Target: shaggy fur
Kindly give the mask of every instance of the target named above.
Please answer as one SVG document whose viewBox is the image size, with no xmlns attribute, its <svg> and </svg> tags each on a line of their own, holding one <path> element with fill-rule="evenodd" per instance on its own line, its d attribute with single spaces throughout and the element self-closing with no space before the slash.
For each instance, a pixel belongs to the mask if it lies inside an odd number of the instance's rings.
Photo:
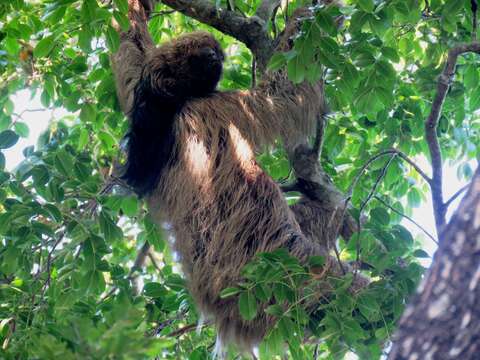
<svg viewBox="0 0 480 360">
<path fill-rule="evenodd" d="M 118 91 L 121 103 L 131 122 L 129 156 L 125 178 L 141 194 L 145 194 L 151 214 L 158 223 L 167 222 L 171 224 L 175 239 L 175 249 L 178 253 L 192 294 L 201 311 L 215 321 L 223 343 L 232 341 L 245 348 L 258 344 L 275 319 L 262 312 L 252 321 L 243 321 L 238 312 L 237 298 L 221 299 L 219 295 L 224 288 L 236 285 L 241 280 L 240 269 L 258 253 L 284 247 L 304 262 L 311 255 L 328 255 L 329 245 L 325 243 L 327 226 L 338 224 L 335 209 L 304 199 L 290 209 L 278 186 L 260 167 L 255 159 L 255 153 L 280 138 L 286 143 L 302 142 L 314 129 L 316 117 L 324 112 L 325 107 L 321 85 L 305 83 L 293 85 L 282 71 L 267 74 L 265 81 L 254 91 L 213 92 L 220 75 L 202 58 L 204 72 L 195 70 L 192 59 L 206 46 L 221 55 L 218 44 L 207 32 L 189 34 L 155 49 L 142 50 L 129 36 L 122 37 L 122 45 L 114 60 Z M 277 50 L 288 50 L 291 46 L 291 38 L 298 28 L 297 21 L 291 21 Z"/>
</svg>

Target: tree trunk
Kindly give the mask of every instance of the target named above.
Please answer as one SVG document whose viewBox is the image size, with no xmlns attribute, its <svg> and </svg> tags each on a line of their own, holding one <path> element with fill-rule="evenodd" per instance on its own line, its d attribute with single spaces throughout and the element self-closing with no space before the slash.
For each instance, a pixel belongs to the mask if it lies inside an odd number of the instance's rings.
<svg viewBox="0 0 480 360">
<path fill-rule="evenodd" d="M 441 237 L 442 241 L 434 257 L 432 266 L 422 284 L 403 315 L 394 339 L 394 344 L 388 359 L 463 359 L 480 359 L 480 170 L 479 166 L 465 197 Z"/>
</svg>

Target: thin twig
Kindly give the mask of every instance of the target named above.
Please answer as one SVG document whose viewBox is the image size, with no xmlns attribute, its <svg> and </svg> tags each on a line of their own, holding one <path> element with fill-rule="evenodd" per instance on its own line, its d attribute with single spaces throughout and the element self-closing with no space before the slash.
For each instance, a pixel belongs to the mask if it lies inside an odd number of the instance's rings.
<svg viewBox="0 0 480 360">
<path fill-rule="evenodd" d="M 360 261 L 360 253 L 361 249 L 360 234 L 361 224 L 360 219 L 363 211 L 371 199 L 374 195 L 380 183 L 385 176 L 388 168 L 394 159 L 398 154 L 394 153 L 383 167 L 381 173 L 377 178 L 370 192 L 367 197 L 360 206 L 359 213 L 357 220 L 357 224 L 358 230 L 357 234 L 356 253 L 356 263 L 358 264 Z"/>
<path fill-rule="evenodd" d="M 368 203 L 374 195 L 377 188 L 380 183 L 386 174 L 386 172 L 391 163 L 397 155 L 398 154 L 393 154 L 382 169 L 381 173 L 380 174 L 376 180 L 370 192 L 367 197 L 363 202 L 360 207 L 360 215 L 362 214 L 361 213 L 365 208 Z"/>
<path fill-rule="evenodd" d="M 152 264 L 155 268 L 157 271 L 161 271 L 161 269 L 156 260 L 154 256 L 150 250 L 148 253 L 148 257 L 150 260 Z"/>
<path fill-rule="evenodd" d="M 389 150 L 384 150 L 370 158 L 360 169 L 357 175 L 352 182 L 348 189 L 347 194 L 347 198 L 349 202 L 351 197 L 352 197 L 353 191 L 364 172 L 373 162 L 382 157 L 385 156 L 398 153 L 398 151 L 394 149 L 387 149 Z"/>
<path fill-rule="evenodd" d="M 42 291 L 41 297 L 43 298 L 50 283 L 51 279 L 51 269 L 53 253 L 57 247 L 61 242 L 64 238 L 65 234 L 65 231 L 61 231 L 58 236 L 58 239 L 57 239 L 52 247 L 52 249 L 48 252 L 46 268 L 47 278 L 43 286 Z"/>
<path fill-rule="evenodd" d="M 466 185 L 460 189 L 452 196 L 446 201 L 444 206 L 447 208 L 451 205 L 451 203 L 457 199 L 462 193 L 468 189 L 469 185 L 468 183 L 467 185 Z"/>
<path fill-rule="evenodd" d="M 168 333 L 168 337 L 178 337 L 184 334 L 197 329 L 198 328 L 202 328 L 211 325 L 211 321 L 207 321 L 205 322 L 199 326 L 198 324 L 190 324 L 183 327 L 169 334 Z"/>
<path fill-rule="evenodd" d="M 409 164 L 419 173 L 426 182 L 430 184 L 432 180 L 416 163 L 405 154 L 402 152 L 396 149 L 394 149 L 399 157 L 406 161 Z"/>
<path fill-rule="evenodd" d="M 161 11 L 153 12 L 151 13 L 150 18 L 151 19 L 157 16 L 163 16 L 172 14 L 176 12 L 176 10 L 163 10 L 165 11 Z"/>
<path fill-rule="evenodd" d="M 338 263 L 342 272 L 343 275 L 347 274 L 346 273 L 346 271 L 341 260 L 339 250 L 338 252 L 337 246 L 333 246 L 335 255 Z M 342 224 L 343 222 L 343 217 L 341 222 Z M 337 229 L 336 234 L 338 234 L 338 230 Z"/>
<path fill-rule="evenodd" d="M 392 206 L 387 203 L 379 197 L 375 195 L 374 198 L 392 211 L 408 220 L 416 226 L 428 236 L 434 243 L 438 245 L 438 240 L 423 227 L 419 224 L 412 218 L 405 214 L 399 211 Z"/>
</svg>

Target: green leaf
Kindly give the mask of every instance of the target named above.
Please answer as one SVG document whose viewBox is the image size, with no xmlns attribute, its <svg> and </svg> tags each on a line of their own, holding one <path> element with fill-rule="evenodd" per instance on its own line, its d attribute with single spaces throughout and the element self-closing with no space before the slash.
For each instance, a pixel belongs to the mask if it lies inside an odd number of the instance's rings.
<svg viewBox="0 0 480 360">
<path fill-rule="evenodd" d="M 118 32 L 111 26 L 109 24 L 105 33 L 106 37 L 106 42 L 108 47 L 111 52 L 115 52 L 117 51 L 120 44 L 120 40 Z"/>
<path fill-rule="evenodd" d="M 371 218 L 378 223 L 385 226 L 389 224 L 390 220 L 390 217 L 388 213 L 385 209 L 381 208 L 378 207 L 371 210 L 370 213 Z"/>
<path fill-rule="evenodd" d="M 362 293 L 357 300 L 357 305 L 359 309 L 362 314 L 366 318 L 371 321 L 375 321 L 375 320 L 380 314 L 379 310 L 380 308 L 374 296 L 370 294 L 366 293 Z"/>
<path fill-rule="evenodd" d="M 185 281 L 180 275 L 176 274 L 172 274 L 167 277 L 164 284 L 173 290 L 178 292 L 179 291 L 184 290 L 186 286 L 186 282 Z"/>
<path fill-rule="evenodd" d="M 91 173 L 91 168 L 86 165 L 85 164 L 78 161 L 76 161 L 74 165 L 74 173 L 77 178 L 81 181 L 86 181 L 89 177 Z"/>
<path fill-rule="evenodd" d="M 120 26 L 122 30 L 123 31 L 127 31 L 129 27 L 130 24 L 128 19 L 126 15 L 123 13 L 117 11 L 113 11 L 113 16 L 117 22 Z"/>
<path fill-rule="evenodd" d="M 14 125 L 15 131 L 18 135 L 24 138 L 28 138 L 29 134 L 29 128 L 26 123 L 17 121 Z"/>
<path fill-rule="evenodd" d="M 11 99 L 7 99 L 3 107 L 5 115 L 10 116 L 13 114 L 14 109 L 14 105 Z"/>
<path fill-rule="evenodd" d="M 158 229 L 158 228 L 149 218 L 145 218 L 144 223 L 145 228 L 146 232 L 147 241 L 152 245 L 154 246 L 155 250 L 160 251 L 162 251 L 165 247 L 165 243 L 161 229 Z"/>
<path fill-rule="evenodd" d="M 430 255 L 425 251 L 421 249 L 418 249 L 413 252 L 413 256 L 417 258 L 430 258 Z"/>
<path fill-rule="evenodd" d="M 163 286 L 159 283 L 155 282 L 145 283 L 143 291 L 146 296 L 154 298 L 160 298 L 166 295 L 167 291 L 164 286 Z"/>
<path fill-rule="evenodd" d="M 263 302 L 265 302 L 269 301 L 272 295 L 272 290 L 270 286 L 264 283 L 261 283 L 256 285 L 254 289 L 257 299 Z"/>
<path fill-rule="evenodd" d="M 9 148 L 13 146 L 18 142 L 19 138 L 19 137 L 14 131 L 10 130 L 5 130 L 0 133 L 0 149 L 5 149 Z"/>
<path fill-rule="evenodd" d="M 284 311 L 282 307 L 280 305 L 276 304 L 268 306 L 265 310 L 265 313 L 275 316 L 279 318 L 283 316 L 284 315 Z"/>
<path fill-rule="evenodd" d="M 32 176 L 36 187 L 41 187 L 43 186 L 49 181 L 50 177 L 49 172 L 47 167 L 43 165 L 37 165 L 39 166 L 35 166 L 32 170 Z"/>
<path fill-rule="evenodd" d="M 220 294 L 220 298 L 224 299 L 235 295 L 239 293 L 241 290 L 241 289 L 234 287 L 230 287 L 223 289 Z"/>
<path fill-rule="evenodd" d="M 298 84 L 302 82 L 305 78 L 305 68 L 301 60 L 301 57 L 297 55 L 292 59 L 288 61 L 287 66 L 287 70 L 289 79 L 293 82 Z"/>
<path fill-rule="evenodd" d="M 327 13 L 323 11 L 319 11 L 316 15 L 316 23 L 319 25 L 321 29 L 331 36 L 335 36 L 337 32 L 337 27 L 334 21 L 331 16 Z"/>
<path fill-rule="evenodd" d="M 83 19 L 86 23 L 93 22 L 96 18 L 96 11 L 98 7 L 97 2 L 96 0 L 83 0 L 82 5 L 81 11 Z"/>
<path fill-rule="evenodd" d="M 62 149 L 58 151 L 57 152 L 55 156 L 55 166 L 63 175 L 67 176 L 71 176 L 72 174 L 73 167 L 74 163 L 72 156 L 66 151 Z"/>
<path fill-rule="evenodd" d="M 400 60 L 397 50 L 391 47 L 383 47 L 381 50 L 381 51 L 383 55 L 384 56 L 390 60 L 396 63 L 398 63 Z"/>
<path fill-rule="evenodd" d="M 377 91 L 377 87 L 373 88 L 367 88 L 359 95 L 357 97 L 354 104 L 358 111 L 360 111 L 366 114 L 372 113 L 376 113 L 378 111 L 382 109 L 382 104 L 378 101 L 379 97 Z"/>
<path fill-rule="evenodd" d="M 373 12 L 374 8 L 374 4 L 373 0 L 357 0 L 357 3 L 360 8 L 366 12 L 370 13 Z"/>
<path fill-rule="evenodd" d="M 286 64 L 287 60 L 284 54 L 285 53 L 275 53 L 271 58 L 268 65 L 268 69 L 271 71 L 277 70 L 284 66 Z"/>
<path fill-rule="evenodd" d="M 476 111 L 479 107 L 480 109 L 480 91 L 478 86 L 471 92 L 469 104 L 470 111 Z"/>
<path fill-rule="evenodd" d="M 114 0 L 115 5 L 117 6 L 118 10 L 124 14 L 126 14 L 128 11 L 128 1 L 126 0 Z"/>
<path fill-rule="evenodd" d="M 366 67 L 375 63 L 375 59 L 371 53 L 367 52 L 361 52 L 356 56 L 354 60 L 354 64 L 359 67 Z"/>
<path fill-rule="evenodd" d="M 111 218 L 107 213 L 108 212 L 101 210 L 99 217 L 99 222 L 100 228 L 107 242 L 111 243 L 115 241 L 123 239 L 123 233 L 121 229 L 115 224 Z"/>
<path fill-rule="evenodd" d="M 416 207 L 418 207 L 421 203 L 421 195 L 419 191 L 415 188 L 411 188 L 407 195 L 407 198 L 409 206 Z"/>
<path fill-rule="evenodd" d="M 44 208 L 50 215 L 50 216 L 55 222 L 60 223 L 63 219 L 62 213 L 61 212 L 58 208 L 58 207 L 53 204 L 46 204 L 45 203 Z"/>
<path fill-rule="evenodd" d="M 105 287 L 105 281 L 103 273 L 100 271 L 95 271 L 97 270 L 93 271 L 89 271 L 85 276 L 83 282 L 86 286 L 88 290 L 88 291 L 93 293 L 98 294 L 104 291 Z"/>
<path fill-rule="evenodd" d="M 80 115 L 80 120 L 83 122 L 94 122 L 96 117 L 96 110 L 93 104 L 89 103 L 86 103 L 82 105 Z"/>
<path fill-rule="evenodd" d="M 453 17 L 454 16 L 462 9 L 463 5 L 463 1 L 457 0 L 447 0 L 445 4 L 443 12 L 443 16 Z"/>
<path fill-rule="evenodd" d="M 279 320 L 278 325 L 277 325 L 284 339 L 289 339 L 295 332 L 295 327 L 292 321 L 287 317 L 283 317 Z"/>
<path fill-rule="evenodd" d="M 53 35 L 51 36 L 46 37 L 39 41 L 35 48 L 33 53 L 36 58 L 39 58 L 47 56 L 54 48 L 56 44 Z"/>
<path fill-rule="evenodd" d="M 467 66 L 467 67 L 464 74 L 464 82 L 467 89 L 473 89 L 477 87 L 478 87 L 480 78 L 478 70 L 478 66 L 476 66 L 471 64 Z"/>
<path fill-rule="evenodd" d="M 246 320 L 250 320 L 254 319 L 257 313 L 257 305 L 255 297 L 252 291 L 245 291 L 240 294 L 238 304 L 240 313 L 242 317 Z"/>
<path fill-rule="evenodd" d="M 323 256 L 311 256 L 309 259 L 309 266 L 312 267 L 323 267 L 325 264 L 325 257 Z"/>
<path fill-rule="evenodd" d="M 87 130 L 83 128 L 80 131 L 78 142 L 78 146 L 77 149 L 79 150 L 84 149 L 84 148 L 87 144 L 89 140 L 89 134 Z"/>
</svg>

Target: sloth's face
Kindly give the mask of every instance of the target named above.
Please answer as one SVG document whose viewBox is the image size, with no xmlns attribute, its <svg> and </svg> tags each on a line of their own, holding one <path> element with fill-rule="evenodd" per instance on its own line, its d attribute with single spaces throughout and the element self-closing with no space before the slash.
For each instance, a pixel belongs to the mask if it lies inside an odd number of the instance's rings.
<svg viewBox="0 0 480 360">
<path fill-rule="evenodd" d="M 198 92 L 200 94 L 209 93 L 214 91 L 221 77 L 222 73 L 224 55 L 222 51 L 209 46 L 205 46 L 190 55 L 188 62 L 192 76 L 192 83 L 194 92 Z"/>
<path fill-rule="evenodd" d="M 178 40 L 177 47 L 177 53 L 179 58 L 184 58 L 184 64 L 183 75 L 187 83 L 187 90 L 190 95 L 195 96 L 201 96 L 206 95 L 214 91 L 221 77 L 223 68 L 224 54 L 219 44 L 213 36 L 206 32 L 196 32 L 182 37 Z"/>
</svg>

